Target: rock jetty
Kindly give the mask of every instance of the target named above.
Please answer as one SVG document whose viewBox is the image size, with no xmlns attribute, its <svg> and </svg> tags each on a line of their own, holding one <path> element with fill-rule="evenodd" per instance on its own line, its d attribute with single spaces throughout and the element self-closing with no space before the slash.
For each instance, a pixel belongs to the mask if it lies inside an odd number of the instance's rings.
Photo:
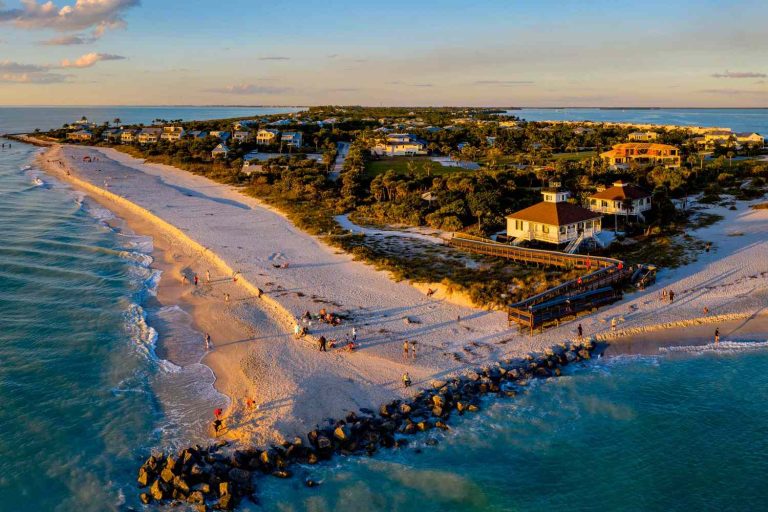
<svg viewBox="0 0 768 512">
<path fill-rule="evenodd" d="M 335 455 L 373 454 L 380 449 L 407 446 L 409 436 L 434 429 L 448 430 L 451 416 L 480 411 L 482 397 L 488 396 L 514 397 L 529 380 L 550 378 L 560 376 L 562 367 L 572 363 L 590 359 L 596 347 L 592 340 L 576 344 L 564 344 L 548 349 L 544 353 L 520 359 L 509 359 L 445 380 L 434 380 L 430 388 L 418 391 L 411 400 L 395 400 L 381 405 L 377 412 L 364 409 L 308 433 L 305 439 L 297 437 L 292 441 L 262 449 L 236 447 L 223 440 L 204 448 L 198 445 L 173 453 L 153 453 L 138 470 L 138 485 L 143 491 L 139 496 L 143 503 L 186 503 L 201 512 L 212 510 L 233 510 L 244 498 L 258 503 L 255 482 L 259 476 L 268 475 L 279 478 L 292 477 L 291 467 L 296 464 L 316 464 Z M 305 480 L 307 487 L 318 485 L 313 480 Z"/>
</svg>

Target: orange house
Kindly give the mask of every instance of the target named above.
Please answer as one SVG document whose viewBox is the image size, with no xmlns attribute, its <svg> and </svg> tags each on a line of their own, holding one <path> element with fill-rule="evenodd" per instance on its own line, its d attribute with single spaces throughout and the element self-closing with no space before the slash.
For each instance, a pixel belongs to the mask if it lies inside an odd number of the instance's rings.
<svg viewBox="0 0 768 512">
<path fill-rule="evenodd" d="M 654 143 L 623 143 L 614 145 L 610 151 L 601 153 L 600 157 L 610 165 L 615 166 L 626 165 L 631 163 L 644 164 L 659 164 L 669 168 L 678 168 L 681 164 L 680 150 L 676 146 Z"/>
</svg>

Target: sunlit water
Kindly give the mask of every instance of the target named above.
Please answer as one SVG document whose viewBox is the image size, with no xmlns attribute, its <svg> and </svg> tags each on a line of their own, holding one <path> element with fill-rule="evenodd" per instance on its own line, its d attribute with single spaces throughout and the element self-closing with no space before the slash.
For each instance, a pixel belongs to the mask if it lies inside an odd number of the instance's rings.
<svg viewBox="0 0 768 512">
<path fill-rule="evenodd" d="M 137 466 L 151 448 L 203 441 L 210 409 L 226 400 L 213 390 L 210 370 L 199 363 L 203 343 L 184 312 L 172 305 L 160 308 L 153 305 L 152 292 L 160 277 L 150 266 L 152 240 L 116 230 L 105 223 L 110 214 L 37 170 L 32 159 L 37 149 L 15 143 L 0 152 L 0 451 L 0 511 L 102 511 L 138 507 L 134 479 Z M 535 385 L 518 399 L 487 402 L 482 413 L 457 420 L 448 434 L 431 434 L 440 444 L 426 447 L 427 435 L 417 438 L 409 448 L 362 458 L 342 459 L 310 468 L 298 468 L 293 480 L 262 479 L 258 484 L 264 510 L 403 510 L 438 511 L 481 510 L 762 510 L 768 500 L 768 422 L 764 412 L 768 389 L 768 349 L 725 345 L 717 351 L 696 349 L 671 351 L 652 358 L 621 358 L 572 369 L 565 378 Z M 173 362 L 156 357 L 157 331 L 164 335 L 164 355 Z M 322 482 L 319 488 L 304 488 L 304 477 Z M 36 187 L 36 175 L 47 183 Z"/>
</svg>

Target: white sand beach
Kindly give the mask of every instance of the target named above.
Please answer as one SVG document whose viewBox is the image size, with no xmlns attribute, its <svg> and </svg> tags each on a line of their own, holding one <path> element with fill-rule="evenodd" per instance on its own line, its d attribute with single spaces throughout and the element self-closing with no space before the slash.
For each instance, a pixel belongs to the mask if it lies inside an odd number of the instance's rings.
<svg viewBox="0 0 768 512">
<path fill-rule="evenodd" d="M 170 269 L 161 281 L 159 299 L 171 302 L 178 300 L 192 313 L 200 330 L 211 333 L 216 348 L 204 359 L 217 376 L 216 388 L 233 399 L 228 421 L 231 434 L 260 444 L 305 432 L 321 421 L 362 407 L 377 408 L 381 402 L 403 393 L 400 376 L 408 370 L 417 388 L 432 379 L 514 355 L 537 351 L 572 337 L 579 321 L 587 335 L 606 340 L 676 326 L 718 322 L 761 315 L 768 301 L 768 210 L 752 210 L 740 202 L 736 211 L 715 207 L 710 210 L 726 219 L 695 234 L 715 244 L 692 265 L 660 273 L 657 284 L 599 312 L 532 336 L 508 327 L 505 313 L 480 310 L 424 295 L 424 288 L 390 280 L 387 274 L 357 261 L 296 228 L 283 215 L 231 187 L 167 166 L 146 163 L 111 149 L 56 145 L 40 156 L 41 163 L 52 173 L 80 188 L 122 217 L 135 231 L 165 240 L 157 245 Z M 306 311 L 317 313 L 322 307 L 350 318 L 337 328 L 315 322 L 310 328 L 313 335 L 342 340 L 356 327 L 360 348 L 353 353 L 338 351 L 319 353 L 313 339 L 295 340 L 291 333 L 294 321 Z M 180 285 L 180 273 L 197 274 L 203 282 L 209 269 L 213 278 L 200 286 Z M 417 341 L 417 359 L 404 361 L 401 347 L 404 339 Z M 661 289 L 675 290 L 674 304 L 659 300 Z M 243 406 L 247 397 L 261 404 L 257 411 Z M 611 332 L 610 318 L 618 318 L 618 332 Z M 241 272 L 238 283 L 232 281 L 232 271 Z M 84 155 L 99 160 L 83 162 Z"/>
</svg>

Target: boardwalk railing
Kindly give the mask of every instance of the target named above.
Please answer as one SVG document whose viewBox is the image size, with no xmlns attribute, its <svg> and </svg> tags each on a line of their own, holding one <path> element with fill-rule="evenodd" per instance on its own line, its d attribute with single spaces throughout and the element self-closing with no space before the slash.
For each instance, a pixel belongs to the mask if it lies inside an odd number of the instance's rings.
<svg viewBox="0 0 768 512">
<path fill-rule="evenodd" d="M 519 262 L 591 271 L 583 276 L 566 282 L 508 306 L 507 310 L 509 322 L 533 329 L 547 323 L 583 311 L 593 309 L 621 298 L 621 293 L 612 286 L 633 276 L 633 270 L 625 267 L 624 262 L 618 259 L 572 254 L 556 251 L 521 248 L 470 235 L 454 234 L 450 241 L 452 246 L 473 252 L 504 258 Z"/>
</svg>

